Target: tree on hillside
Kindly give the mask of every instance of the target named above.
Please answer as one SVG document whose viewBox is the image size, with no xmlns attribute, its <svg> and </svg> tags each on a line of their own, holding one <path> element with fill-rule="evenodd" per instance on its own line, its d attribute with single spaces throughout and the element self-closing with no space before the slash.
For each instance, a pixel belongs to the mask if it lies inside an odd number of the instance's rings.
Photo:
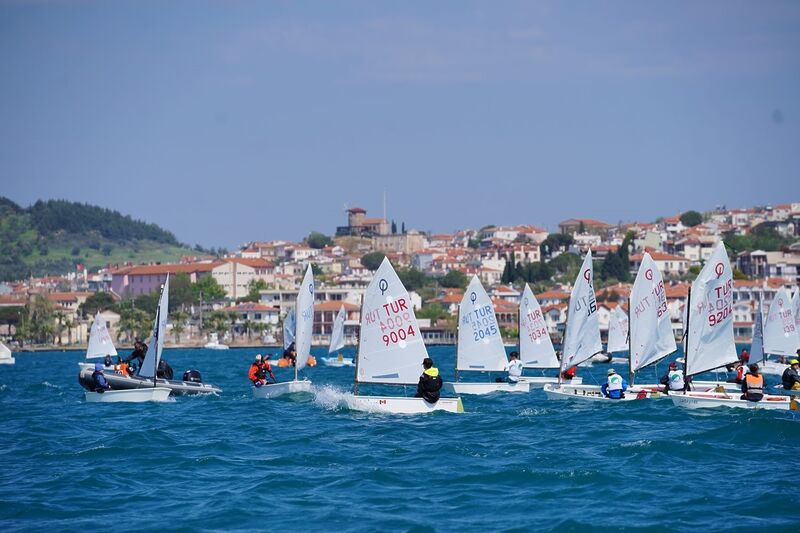
<svg viewBox="0 0 800 533">
<path fill-rule="evenodd" d="M 464 288 L 467 286 L 468 282 L 467 276 L 463 272 L 456 270 L 451 270 L 443 277 L 439 281 L 440 286 L 447 288 Z"/>
<path fill-rule="evenodd" d="M 441 318 L 447 317 L 449 315 L 443 308 L 441 304 L 434 302 L 425 305 L 420 309 L 416 313 L 416 317 L 421 318 L 430 319 L 431 321 L 435 321 Z"/>
<path fill-rule="evenodd" d="M 406 288 L 408 291 L 416 290 L 426 285 L 430 280 L 423 272 L 413 267 L 406 269 L 402 268 L 397 270 L 398 277 Z"/>
<path fill-rule="evenodd" d="M 170 278 L 169 295 L 169 307 L 171 311 L 179 309 L 183 310 L 186 306 L 190 305 L 196 301 L 195 295 L 192 286 L 191 280 L 188 274 L 184 272 L 180 272 Z"/>
<path fill-rule="evenodd" d="M 392 219 L 391 226 L 391 233 L 394 234 L 392 235 L 397 234 L 397 226 L 395 221 L 393 220 Z"/>
<path fill-rule="evenodd" d="M 360 261 L 363 266 L 368 269 L 372 271 L 376 271 L 379 267 L 385 257 L 384 253 L 375 251 L 377 252 L 371 252 L 363 256 Z"/>
<path fill-rule="evenodd" d="M 248 294 L 244 297 L 237 300 L 239 302 L 256 302 L 260 301 L 260 292 L 267 289 L 268 287 L 267 283 L 263 279 L 258 278 L 252 279 L 248 283 Z"/>
<path fill-rule="evenodd" d="M 550 260 L 548 264 L 554 269 L 556 273 L 563 275 L 574 276 L 576 275 L 582 261 L 581 257 L 573 253 L 567 252 L 561 254 L 555 258 Z"/>
<path fill-rule="evenodd" d="M 680 220 L 683 225 L 688 227 L 692 227 L 701 224 L 703 219 L 702 214 L 696 211 L 691 210 L 685 212 L 680 216 Z"/>
<path fill-rule="evenodd" d="M 550 233 L 540 246 L 540 252 L 543 258 L 552 256 L 553 252 L 563 249 L 565 250 L 574 243 L 574 239 L 570 234 Z"/>
<path fill-rule="evenodd" d="M 306 242 L 308 246 L 314 249 L 321 249 L 325 247 L 334 244 L 331 238 L 319 232 L 313 231 L 306 237 Z"/>
</svg>

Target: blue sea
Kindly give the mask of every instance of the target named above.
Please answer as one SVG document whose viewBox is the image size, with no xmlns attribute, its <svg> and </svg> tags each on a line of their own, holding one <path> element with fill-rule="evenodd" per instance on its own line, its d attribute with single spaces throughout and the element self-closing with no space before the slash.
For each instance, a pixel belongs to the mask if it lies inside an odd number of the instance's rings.
<svg viewBox="0 0 800 533">
<path fill-rule="evenodd" d="M 218 351 L 174 349 L 164 353 L 178 375 L 188 368 L 199 368 L 205 380 L 225 389 L 219 396 L 185 397 L 161 404 L 86 404 L 77 377 L 81 352 L 16 353 L 17 365 L 0 367 L 0 531 L 49 530 L 171 531 L 184 530 L 372 531 L 693 530 L 800 531 L 799 473 L 800 421 L 798 413 L 736 410 L 684 410 L 665 400 L 603 404 L 548 401 L 542 392 L 462 397 L 466 413 L 395 416 L 353 412 L 344 407 L 353 382 L 353 368 L 314 367 L 303 372 L 315 383 L 315 395 L 271 400 L 254 400 L 245 374 L 256 349 Z M 454 347 L 431 347 L 430 352 L 446 379 L 452 376 Z M 587 383 L 604 378 L 607 364 L 579 370 Z M 638 381 L 652 380 L 666 369 L 664 365 L 642 374 Z M 280 368 L 278 379 L 289 379 L 293 371 Z"/>
</svg>

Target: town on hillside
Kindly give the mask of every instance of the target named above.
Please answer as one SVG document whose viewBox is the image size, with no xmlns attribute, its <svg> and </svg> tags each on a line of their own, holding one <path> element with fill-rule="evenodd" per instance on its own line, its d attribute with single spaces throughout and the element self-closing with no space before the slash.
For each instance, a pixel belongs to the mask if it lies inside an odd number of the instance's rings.
<svg viewBox="0 0 800 533">
<path fill-rule="evenodd" d="M 800 202 L 740 209 L 717 208 L 707 213 L 689 211 L 647 222 L 615 224 L 577 217 L 562 221 L 555 232 L 529 225 L 493 226 L 430 235 L 383 218 L 369 218 L 364 208 L 348 208 L 346 223 L 328 234 L 313 232 L 301 242 L 278 240 L 248 242 L 235 252 L 217 256 L 186 257 L 174 264 L 114 264 L 92 272 L 79 264 L 71 274 L 33 278 L 0 284 L 0 339 L 21 348 L 84 346 L 95 314 L 100 313 L 116 343 L 127 344 L 149 335 L 160 288 L 170 275 L 169 345 L 201 346 L 213 338 L 230 345 L 267 345 L 281 343 L 283 321 L 295 304 L 303 271 L 311 263 L 316 282 L 315 344 L 327 344 L 336 313 L 343 306 L 346 312 L 345 337 L 350 344 L 357 343 L 362 295 L 384 256 L 389 258 L 411 294 L 424 339 L 430 343 L 455 343 L 457 308 L 469 279 L 478 275 L 491 296 L 504 337 L 511 343 L 517 339 L 519 301 L 525 283 L 529 283 L 542 307 L 551 337 L 558 343 L 564 332 L 570 291 L 584 254 L 591 249 L 595 263 L 595 278 L 601 333 L 605 337 L 612 312 L 618 305 L 626 309 L 632 281 L 644 253 L 648 251 L 664 275 L 669 313 L 676 338 L 682 338 L 684 313 L 689 285 L 720 239 L 724 241 L 735 269 L 734 322 L 736 338 L 750 340 L 757 305 L 768 306 L 781 286 L 794 290 L 800 281 Z"/>
</svg>

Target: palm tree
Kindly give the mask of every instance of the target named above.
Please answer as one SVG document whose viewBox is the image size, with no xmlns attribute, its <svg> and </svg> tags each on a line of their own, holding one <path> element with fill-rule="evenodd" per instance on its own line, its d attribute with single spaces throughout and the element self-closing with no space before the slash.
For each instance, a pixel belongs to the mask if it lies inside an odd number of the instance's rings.
<svg viewBox="0 0 800 533">
<path fill-rule="evenodd" d="M 182 332 L 186 330 L 186 322 L 189 317 L 188 313 L 181 311 L 177 311 L 172 314 L 172 329 L 175 336 L 175 340 L 176 344 L 180 344 L 180 336 Z"/>
</svg>

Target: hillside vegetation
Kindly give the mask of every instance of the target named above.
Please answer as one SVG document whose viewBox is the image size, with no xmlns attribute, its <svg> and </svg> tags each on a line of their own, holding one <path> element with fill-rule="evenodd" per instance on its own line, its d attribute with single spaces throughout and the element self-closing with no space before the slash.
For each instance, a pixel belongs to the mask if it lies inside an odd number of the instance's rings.
<svg viewBox="0 0 800 533">
<path fill-rule="evenodd" d="M 29 208 L 23 208 L 7 198 L 0 197 L 0 281 L 18 280 L 32 275 L 36 276 L 66 273 L 80 263 L 90 268 L 127 262 L 174 261 L 185 255 L 203 251 L 199 247 L 194 250 L 179 242 L 172 233 L 156 225 L 133 219 L 116 211 L 86 204 L 61 200 L 38 201 Z"/>
</svg>

